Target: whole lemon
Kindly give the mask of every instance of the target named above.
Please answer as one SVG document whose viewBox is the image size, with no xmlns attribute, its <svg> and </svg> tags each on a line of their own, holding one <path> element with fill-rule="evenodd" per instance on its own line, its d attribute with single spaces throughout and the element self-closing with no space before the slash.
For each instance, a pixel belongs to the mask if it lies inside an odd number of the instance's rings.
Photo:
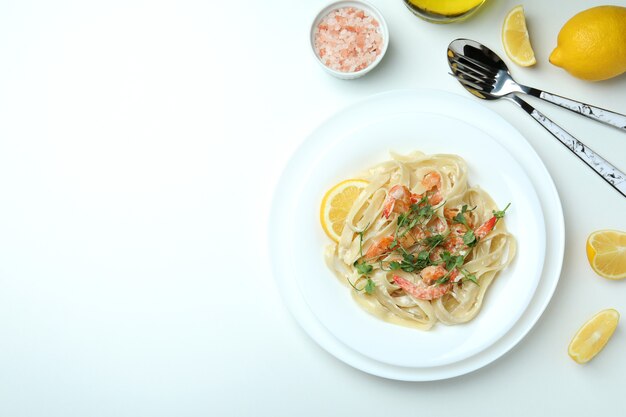
<svg viewBox="0 0 626 417">
<path fill-rule="evenodd" d="M 626 71 L 626 7 L 614 6 L 598 6 L 581 12 L 571 18 L 562 28 L 558 35 L 557 44 L 549 59 L 552 64 L 563 68 L 574 76 L 585 80 L 594 81 L 603 80 L 617 76 Z"/>
</svg>

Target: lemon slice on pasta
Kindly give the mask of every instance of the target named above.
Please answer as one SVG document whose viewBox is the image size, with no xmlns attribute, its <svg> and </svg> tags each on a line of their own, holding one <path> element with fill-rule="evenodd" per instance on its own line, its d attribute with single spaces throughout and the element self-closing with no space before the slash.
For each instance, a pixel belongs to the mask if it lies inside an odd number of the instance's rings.
<svg viewBox="0 0 626 417">
<path fill-rule="evenodd" d="M 607 309 L 598 313 L 586 322 L 578 331 L 572 340 L 568 348 L 568 355 L 575 361 L 580 364 L 586 363 L 592 359 L 602 350 L 613 334 L 617 326 L 620 315 L 615 309 Z"/>
<path fill-rule="evenodd" d="M 344 226 L 345 220 L 352 206 L 364 188 L 369 184 L 368 181 L 357 179 L 350 179 L 339 183 L 327 191 L 322 201 L 320 211 L 320 220 L 325 233 L 332 239 L 338 243 Z"/>
</svg>

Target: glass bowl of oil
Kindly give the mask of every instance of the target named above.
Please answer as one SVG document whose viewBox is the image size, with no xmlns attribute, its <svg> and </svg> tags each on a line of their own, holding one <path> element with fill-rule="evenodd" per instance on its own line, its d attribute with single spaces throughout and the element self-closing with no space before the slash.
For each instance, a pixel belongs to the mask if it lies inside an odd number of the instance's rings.
<svg viewBox="0 0 626 417">
<path fill-rule="evenodd" d="M 461 21 L 466 19 L 472 15 L 484 4 L 486 0 L 403 0 L 408 9 L 417 16 L 431 23 L 449 23 Z"/>
</svg>

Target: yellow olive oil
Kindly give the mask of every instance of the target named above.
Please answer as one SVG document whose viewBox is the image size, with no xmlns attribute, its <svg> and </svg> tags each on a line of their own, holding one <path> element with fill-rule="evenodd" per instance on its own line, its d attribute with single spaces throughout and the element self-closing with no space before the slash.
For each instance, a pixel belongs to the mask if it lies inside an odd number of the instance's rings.
<svg viewBox="0 0 626 417">
<path fill-rule="evenodd" d="M 472 15 L 486 0 L 403 0 L 406 6 L 417 16 L 427 21 L 434 23 L 448 23 L 463 20 Z"/>
</svg>

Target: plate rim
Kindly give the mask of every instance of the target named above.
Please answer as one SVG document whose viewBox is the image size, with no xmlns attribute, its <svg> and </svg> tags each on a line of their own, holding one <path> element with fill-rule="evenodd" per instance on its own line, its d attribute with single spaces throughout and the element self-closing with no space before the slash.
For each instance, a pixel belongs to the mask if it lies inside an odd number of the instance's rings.
<svg viewBox="0 0 626 417">
<path fill-rule="evenodd" d="M 532 146 L 517 129 L 499 115 L 475 101 L 450 92 L 432 89 L 399 89 L 376 94 L 355 102 L 339 110 L 324 121 L 305 138 L 292 154 L 284 168 L 274 190 L 268 225 L 269 254 L 274 280 L 289 311 L 306 333 L 329 353 L 344 362 L 367 373 L 391 379 L 413 381 L 422 381 L 443 379 L 465 374 L 483 367 L 499 358 L 518 344 L 530 331 L 542 315 L 553 296 L 559 280 L 564 252 L 564 221 L 561 202 L 554 182 L 543 162 Z M 545 284 L 546 266 L 544 262 L 538 285 L 524 313 L 528 312 L 534 304 L 539 306 L 532 313 L 532 318 L 523 322 L 523 329 L 519 329 L 521 318 L 498 340 L 490 346 L 467 359 L 470 363 L 459 362 L 431 367 L 407 367 L 388 364 L 365 356 L 346 345 L 329 332 L 310 309 L 296 283 L 292 283 L 293 288 L 288 289 L 289 283 L 281 281 L 272 231 L 279 225 L 278 219 L 285 216 L 279 216 L 280 189 L 291 181 L 287 174 L 294 157 L 304 151 L 314 134 L 349 112 L 361 112 L 373 103 L 396 98 L 408 100 L 415 106 L 403 111 L 436 114 L 455 119 L 473 126 L 497 142 L 518 161 L 530 180 L 539 198 L 545 221 L 544 227 L 548 228 L 548 218 L 552 217 L 551 225 L 556 228 L 558 239 L 552 240 L 546 230 L 546 241 L 545 260 L 552 260 L 551 281 Z M 430 107 L 426 110 L 416 108 L 429 99 L 434 101 L 453 102 L 457 106 L 465 107 L 482 116 L 482 125 L 474 119 L 470 119 L 469 113 L 451 114 L 447 106 L 440 109 Z M 526 148 L 525 158 L 534 159 L 533 171 L 542 171 L 531 175 L 528 164 L 522 163 L 511 149 L 511 144 Z M 552 210 L 544 209 L 548 203 L 540 195 L 547 193 L 552 197 L 550 202 Z M 509 139 L 502 135 L 504 131 L 513 132 L 517 138 Z M 542 178 L 542 191 L 538 190 L 534 177 Z M 554 265 L 554 256 L 546 255 L 552 249 L 559 261 Z M 491 130 L 484 127 L 486 120 L 493 125 Z M 538 294 L 544 283 L 543 295 Z M 492 131 L 499 131 L 500 135 L 494 135 Z M 389 115 L 398 113 L 387 110 Z"/>
</svg>

